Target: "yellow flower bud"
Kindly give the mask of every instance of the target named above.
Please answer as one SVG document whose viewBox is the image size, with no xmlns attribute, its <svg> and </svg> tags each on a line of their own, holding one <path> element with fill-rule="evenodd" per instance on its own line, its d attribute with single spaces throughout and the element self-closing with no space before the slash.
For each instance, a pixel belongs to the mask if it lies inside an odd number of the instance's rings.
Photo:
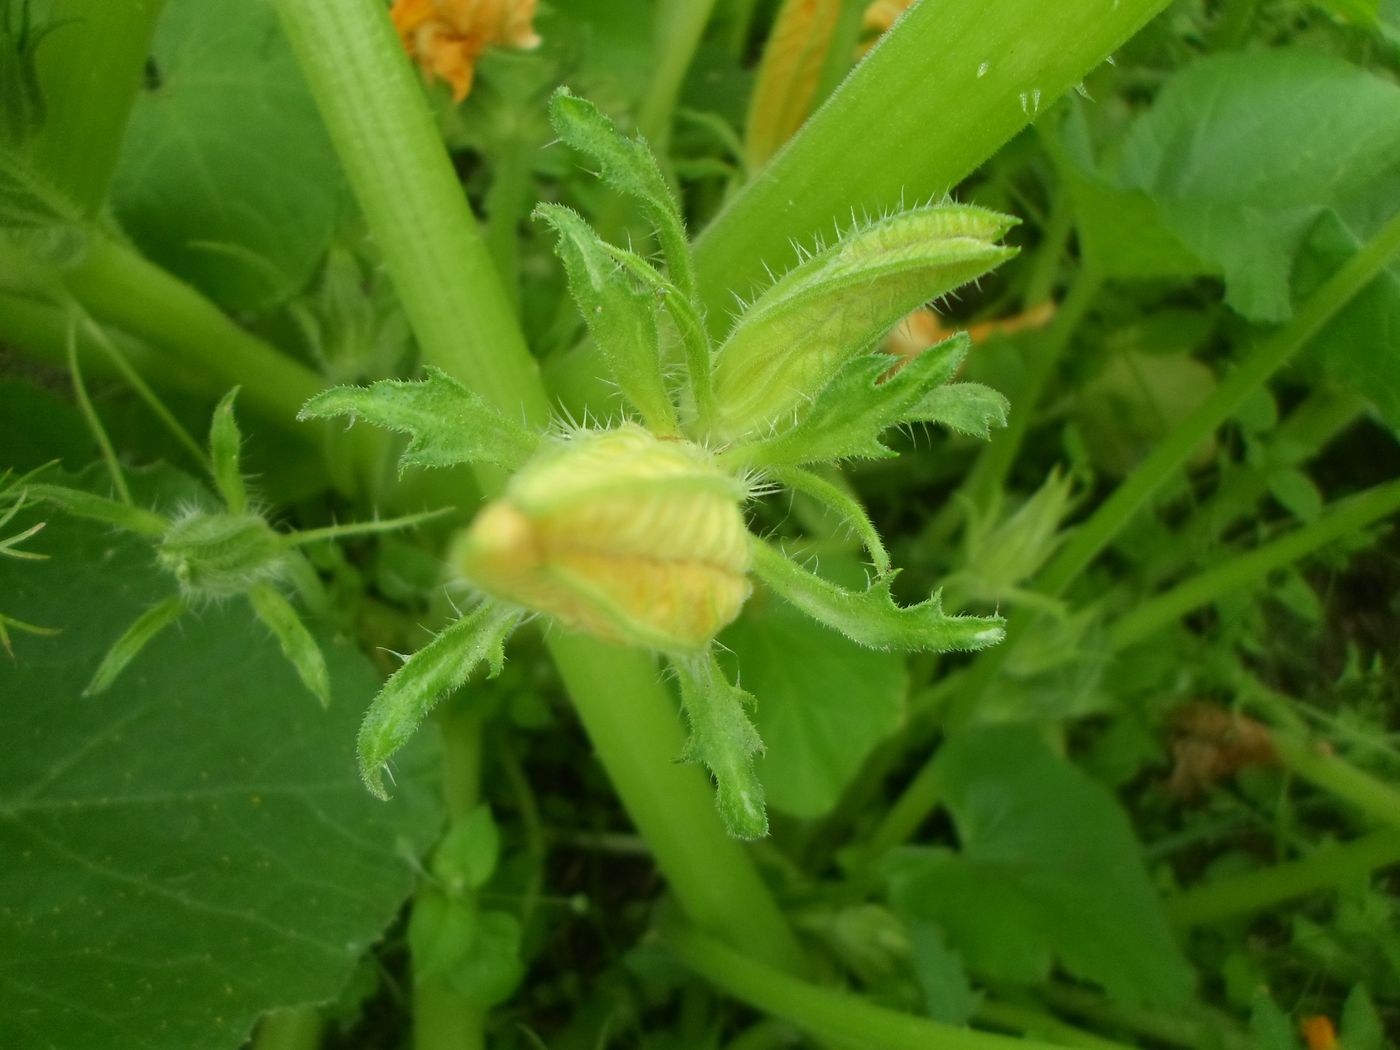
<svg viewBox="0 0 1400 1050">
<path fill-rule="evenodd" d="M 585 431 L 545 446 L 509 483 L 503 496 L 483 510 L 453 549 L 452 566 L 488 594 L 550 615 L 569 626 L 606 639 L 672 652 L 700 649 L 736 616 L 749 594 L 749 538 L 740 506 L 746 494 L 741 483 L 718 468 L 709 452 L 688 441 L 659 438 L 637 425 L 626 424 L 607 431 Z"/>
</svg>

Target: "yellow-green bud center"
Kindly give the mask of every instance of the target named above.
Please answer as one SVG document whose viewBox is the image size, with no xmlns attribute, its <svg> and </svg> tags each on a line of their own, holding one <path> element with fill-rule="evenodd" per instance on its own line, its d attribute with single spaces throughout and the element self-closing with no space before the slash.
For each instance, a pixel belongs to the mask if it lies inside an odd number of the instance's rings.
<svg viewBox="0 0 1400 1050">
<path fill-rule="evenodd" d="M 502 497 L 485 508 L 454 547 L 453 566 L 488 594 L 549 614 L 565 624 L 603 638 L 668 651 L 698 650 L 735 617 L 749 594 L 750 542 L 740 507 L 744 486 L 716 466 L 708 451 L 687 441 L 660 439 L 638 425 L 626 424 L 616 429 L 581 433 L 549 444 L 512 479 Z"/>
</svg>

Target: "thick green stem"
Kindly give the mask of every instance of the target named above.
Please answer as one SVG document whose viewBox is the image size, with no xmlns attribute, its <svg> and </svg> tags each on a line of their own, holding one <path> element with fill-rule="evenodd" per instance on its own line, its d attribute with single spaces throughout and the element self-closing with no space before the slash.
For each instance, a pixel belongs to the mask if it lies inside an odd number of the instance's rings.
<svg viewBox="0 0 1400 1050">
<path fill-rule="evenodd" d="M 512 416 L 542 424 L 549 416 L 545 393 L 412 72 L 381 5 L 374 0 L 276 0 L 279 13 L 427 359 L 464 382 Z M 740 846 L 725 836 L 704 777 L 693 767 L 675 767 L 681 734 L 675 708 L 646 655 L 559 634 L 549 644 L 581 717 L 611 778 L 682 906 L 698 922 L 770 960 L 796 968 L 801 956 L 782 915 Z M 500 478 L 482 477 L 490 492 Z"/>
<path fill-rule="evenodd" d="M 1256 912 L 1317 891 L 1336 888 L 1366 877 L 1371 871 L 1400 862 L 1400 831 L 1389 829 L 1372 833 L 1339 846 L 1320 848 L 1305 858 L 1210 883 L 1183 893 L 1167 901 L 1168 914 L 1178 926 L 1186 927 L 1211 923 Z"/>
<path fill-rule="evenodd" d="M 807 244 L 837 223 L 848 223 L 852 210 L 877 214 L 948 192 L 1038 114 L 1044 112 L 1165 6 L 1168 0 L 1060 0 L 1052 14 L 1040 0 L 992 0 L 970 4 L 959 0 L 926 0 L 914 7 L 770 164 L 725 209 L 696 242 L 702 296 L 712 326 L 722 327 L 729 316 L 731 290 L 745 294 L 766 283 L 765 266 L 779 273 L 797 260 L 792 243 Z"/>
<path fill-rule="evenodd" d="M 1086 988 L 1050 981 L 1040 989 L 1049 1003 L 1059 1009 L 1092 1022 L 1101 1027 L 1131 1031 L 1148 1039 L 1190 1050 L 1219 1045 L 1225 1050 L 1253 1050 L 1254 1042 L 1232 1026 L 1230 1020 L 1222 1015 L 1203 1016 L 1199 1006 L 1188 1016 L 1128 1006 L 1113 1002 Z"/>
<path fill-rule="evenodd" d="M 792 1023 L 821 1039 L 870 1050 L 1053 1050 L 1060 1045 L 974 1031 L 882 1008 L 859 996 L 811 984 L 764 965 L 695 930 L 677 928 L 666 931 L 664 941 L 682 963 L 731 996 Z M 1124 1050 L 1128 1048 L 1103 1041 L 1096 1046 Z"/>
<path fill-rule="evenodd" d="M 151 35 L 164 0 L 122 0 L 118 3 L 89 0 L 52 0 L 48 6 L 50 23 L 58 26 L 39 49 L 39 73 L 47 111 L 46 119 L 32 145 L 32 160 L 37 171 L 57 190 L 86 214 L 93 214 L 101 204 L 116 164 L 127 117 L 141 85 Z"/>
<path fill-rule="evenodd" d="M 385 8 L 378 0 L 276 0 L 275 6 L 426 360 L 471 386 L 508 415 L 543 425 L 550 413 L 534 364 L 490 253 L 465 200 L 464 193 Z"/>
<path fill-rule="evenodd" d="M 1259 582 L 1271 572 L 1297 561 L 1321 547 L 1352 534 L 1400 509 L 1400 479 L 1383 484 L 1334 504 L 1317 520 L 1247 553 L 1229 559 L 1138 606 L 1113 624 L 1107 637 L 1110 649 L 1119 651 L 1139 642 L 1167 626 L 1186 613 L 1230 593 Z"/>
<path fill-rule="evenodd" d="M 699 926 L 721 936 L 765 962 L 795 973 L 804 968 L 800 949 L 739 842 L 726 836 L 717 818 L 711 785 L 699 766 L 676 763 L 684 742 L 674 705 L 651 662 L 635 652 L 560 634 L 550 638 L 550 651 L 573 697 L 610 696 L 608 703 L 578 703 L 579 714 L 596 751 L 623 803 L 690 918 Z"/>
<path fill-rule="evenodd" d="M 310 1005 L 282 1009 L 270 1012 L 261 1020 L 251 1050 L 316 1050 L 320 1045 L 324 1024 L 318 1010 Z"/>
<path fill-rule="evenodd" d="M 1296 775 L 1338 798 L 1350 803 L 1377 822 L 1391 825 L 1400 832 L 1400 791 L 1335 755 L 1320 751 L 1304 739 L 1283 731 L 1276 731 L 1273 736 L 1275 750 L 1284 766 Z"/>
<path fill-rule="evenodd" d="M 138 336 L 155 349 L 181 361 L 195 364 L 226 386 L 241 384 L 243 401 L 274 417 L 292 421 L 303 403 L 326 385 L 318 374 L 284 356 L 263 341 L 241 329 L 201 294 L 127 247 L 103 235 L 94 235 L 83 262 L 64 276 L 69 289 L 86 311 L 98 320 Z"/>
</svg>

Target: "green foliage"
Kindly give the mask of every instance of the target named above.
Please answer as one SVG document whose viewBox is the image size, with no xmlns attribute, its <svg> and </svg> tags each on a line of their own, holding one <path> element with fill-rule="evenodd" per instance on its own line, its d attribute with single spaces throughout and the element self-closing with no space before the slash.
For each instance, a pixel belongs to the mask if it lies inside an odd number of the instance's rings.
<svg viewBox="0 0 1400 1050">
<path fill-rule="evenodd" d="M 331 999 L 392 920 L 414 878 L 404 855 L 426 847 L 437 819 L 430 794 L 415 785 L 389 808 L 367 797 L 354 774 L 349 744 L 359 708 L 374 688 L 375 673 L 353 646 L 321 638 L 337 703 L 325 710 L 297 701 L 301 687 L 272 640 L 240 602 L 209 606 L 149 643 L 99 700 L 82 697 L 113 635 L 168 589 L 142 540 L 59 514 L 43 532 L 42 573 L 29 564 L 0 560 L 0 588 L 14 613 L 64 629 L 56 638 L 15 637 L 15 661 L 0 660 L 0 736 L 27 742 L 0 765 L 0 848 L 11 861 L 0 868 L 7 978 L 0 993 L 0 1043 L 16 1047 L 99 1043 L 114 1050 L 237 1047 L 268 1006 Z"/>
<path fill-rule="evenodd" d="M 898 654 L 870 650 L 838 638 L 785 602 L 755 600 L 720 640 L 732 652 L 744 686 L 760 699 L 753 720 L 766 748 L 755 766 L 772 807 L 799 818 L 812 819 L 827 814 L 853 782 L 873 748 L 898 729 L 903 719 L 909 675 Z"/>
<path fill-rule="evenodd" d="M 504 661 L 504 644 L 519 622 L 521 612 L 486 602 L 444 629 L 434 640 L 411 656 L 388 680 L 365 715 L 359 731 L 357 749 L 361 774 L 371 793 L 380 798 L 389 798 L 384 781 L 388 761 L 406 745 L 424 718 L 443 697 L 460 687 L 481 663 L 488 662 L 492 674 L 498 674 Z"/>
<path fill-rule="evenodd" d="M 570 289 L 610 372 L 625 398 L 639 411 L 649 428 L 658 433 L 673 434 L 677 429 L 676 414 L 662 377 L 662 363 L 654 297 L 646 290 L 632 286 L 609 255 L 603 242 L 577 213 L 558 205 L 539 205 L 534 214 L 548 223 L 557 235 L 557 250 L 568 274 Z"/>
<path fill-rule="evenodd" d="M 535 450 L 539 439 L 519 424 L 507 419 L 481 398 L 441 370 L 429 366 L 426 379 L 419 381 L 382 380 L 365 387 L 335 387 L 315 396 L 299 411 L 299 420 L 350 416 L 352 422 L 361 418 L 377 426 L 411 436 L 399 467 L 440 467 L 466 463 L 488 463 L 514 470 L 523 464 Z"/>
<path fill-rule="evenodd" d="M 891 858 L 887 871 L 892 903 L 904 915 L 938 923 L 974 972 L 994 981 L 1022 984 L 1045 980 L 1054 961 L 1079 978 L 1101 984 L 1119 1001 L 1180 1007 L 1189 1001 L 1194 978 L 1176 943 L 1146 871 L 1127 816 L 1107 791 L 1051 751 L 1033 728 L 1014 726 L 975 729 L 955 736 L 942 749 L 935 767 L 938 786 L 957 827 L 961 850 L 911 848 Z"/>
<path fill-rule="evenodd" d="M 690 734 L 679 759 L 705 764 L 717 783 L 716 804 L 730 834 L 743 839 L 763 838 L 768 832 L 764 788 L 754 770 L 754 760 L 765 748 L 745 709 L 755 702 L 750 694 L 730 683 L 709 652 L 701 656 L 674 660 Z"/>
<path fill-rule="evenodd" d="M 1002 640 L 1004 622 L 1000 617 L 948 616 L 942 610 L 941 597 L 937 593 L 917 605 L 902 607 L 893 602 L 888 576 L 873 582 L 863 591 L 850 591 L 800 567 L 765 542 L 754 541 L 755 573 L 775 591 L 808 615 L 859 644 L 873 649 L 915 651 L 979 650 Z"/>
<path fill-rule="evenodd" d="M 286 299 L 309 279 L 328 243 L 341 207 L 343 176 L 292 55 L 281 36 L 271 3 L 254 0 L 235 9 L 214 0 L 168 0 L 152 45 L 149 81 L 133 109 L 112 189 L 114 212 L 142 249 L 156 261 L 181 274 L 221 304 L 232 309 L 257 309 Z"/>
</svg>

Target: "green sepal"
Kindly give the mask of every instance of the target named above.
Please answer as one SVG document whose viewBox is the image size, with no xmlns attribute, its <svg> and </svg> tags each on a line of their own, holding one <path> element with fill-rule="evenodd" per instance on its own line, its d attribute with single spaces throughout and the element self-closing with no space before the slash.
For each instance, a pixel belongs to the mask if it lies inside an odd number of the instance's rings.
<svg viewBox="0 0 1400 1050">
<path fill-rule="evenodd" d="M 984 209 L 958 205 L 940 205 L 906 210 L 857 228 L 777 279 L 741 316 L 717 354 L 714 375 L 718 414 L 712 438 L 731 442 L 783 426 L 828 384 L 852 358 L 865 351 L 912 310 L 979 277 L 1016 253 L 1014 249 L 994 243 L 1016 220 Z"/>
<path fill-rule="evenodd" d="M 214 410 L 210 432 L 211 473 L 217 488 L 230 512 L 237 514 L 247 509 L 247 494 L 241 470 L 241 435 L 233 410 L 233 405 L 239 389 L 235 387 L 224 396 Z"/>
<path fill-rule="evenodd" d="M 389 678 L 372 703 L 361 726 L 358 738 L 358 753 L 361 775 L 370 792 L 383 800 L 389 797 L 382 778 L 388 761 L 409 740 L 427 714 L 440 700 L 463 684 L 480 663 L 488 662 L 492 677 L 500 671 L 504 661 L 504 644 L 523 614 L 518 610 L 487 602 L 443 630 L 433 641 L 413 655 Z"/>
<path fill-rule="evenodd" d="M 549 106 L 551 124 L 562 141 L 572 148 L 586 154 L 599 165 L 598 175 L 612 188 L 637 200 L 647 218 L 656 229 L 671 279 L 687 298 L 694 299 L 695 284 L 688 240 L 678 204 L 651 151 L 641 138 L 627 138 L 590 102 L 561 87 L 551 98 Z"/>
<path fill-rule="evenodd" d="M 981 384 L 968 382 L 949 384 L 932 390 L 917 406 L 911 422 L 935 423 L 969 436 L 985 440 L 990 439 L 992 429 L 1006 427 L 1009 402 L 998 391 Z"/>
<path fill-rule="evenodd" d="M 170 521 L 151 511 L 77 489 L 44 483 L 29 484 L 26 491 L 34 498 L 45 500 L 56 504 L 75 516 L 115 526 L 138 535 L 153 538 L 162 536 L 170 527 Z"/>
<path fill-rule="evenodd" d="M 657 299 L 635 285 L 631 276 L 623 272 L 594 230 L 577 213 L 561 205 L 540 204 L 532 214 L 547 223 L 557 235 L 556 251 L 565 267 L 571 292 L 613 379 L 629 402 L 640 412 L 648 428 L 661 435 L 677 434 L 675 410 L 662 376 L 660 340 L 657 323 Z"/>
<path fill-rule="evenodd" d="M 248 590 L 248 598 L 256 616 L 276 637 L 284 655 L 292 664 L 302 682 L 324 707 L 331 703 L 329 674 L 324 657 L 318 645 L 290 603 L 269 583 L 257 583 Z"/>
<path fill-rule="evenodd" d="M 765 542 L 756 539 L 751 543 L 755 573 L 772 589 L 808 615 L 859 644 L 880 650 L 926 651 L 979 650 L 1003 640 L 1005 620 L 1000 617 L 948 616 L 942 610 L 940 593 L 914 606 L 897 606 L 890 591 L 893 576 L 884 576 L 861 592 L 850 591 L 807 571 Z"/>
<path fill-rule="evenodd" d="M 896 455 L 879 438 L 891 427 L 922 420 L 918 409 L 955 374 L 971 345 L 966 333 L 960 333 L 916 356 L 891 376 L 898 361 L 887 353 L 866 354 L 847 364 L 825 387 L 795 425 L 763 439 L 736 447 L 731 455 L 742 462 L 760 466 L 827 462 L 850 458 L 881 459 Z"/>
<path fill-rule="evenodd" d="M 85 697 L 96 695 L 106 690 L 149 642 L 178 619 L 188 609 L 184 597 L 177 594 L 169 597 L 144 612 L 107 651 L 84 692 Z"/>
<path fill-rule="evenodd" d="M 766 476 L 786 487 L 814 499 L 826 509 L 835 514 L 850 527 L 870 555 L 877 574 L 883 577 L 891 571 L 890 557 L 874 525 L 861 503 L 839 485 L 807 470 L 795 467 L 770 469 Z"/>
<path fill-rule="evenodd" d="M 299 420 L 349 415 L 353 424 L 357 417 L 394 432 L 408 434 L 411 438 L 400 460 L 400 471 L 408 467 L 442 467 L 465 463 L 490 463 L 514 471 L 532 455 L 540 439 L 520 423 L 512 422 L 467 387 L 437 368 L 427 367 L 424 381 L 381 380 L 366 387 L 344 386 L 331 388 L 310 399 L 297 415 Z"/>
<path fill-rule="evenodd" d="M 678 760 L 699 762 L 707 767 L 716 780 L 716 804 L 729 834 L 740 839 L 764 838 L 768 831 L 764 791 L 754 769 L 754 758 L 764 750 L 761 738 L 744 708 L 754 703 L 752 696 L 728 681 L 709 650 L 693 657 L 672 656 L 691 733 Z"/>
</svg>

